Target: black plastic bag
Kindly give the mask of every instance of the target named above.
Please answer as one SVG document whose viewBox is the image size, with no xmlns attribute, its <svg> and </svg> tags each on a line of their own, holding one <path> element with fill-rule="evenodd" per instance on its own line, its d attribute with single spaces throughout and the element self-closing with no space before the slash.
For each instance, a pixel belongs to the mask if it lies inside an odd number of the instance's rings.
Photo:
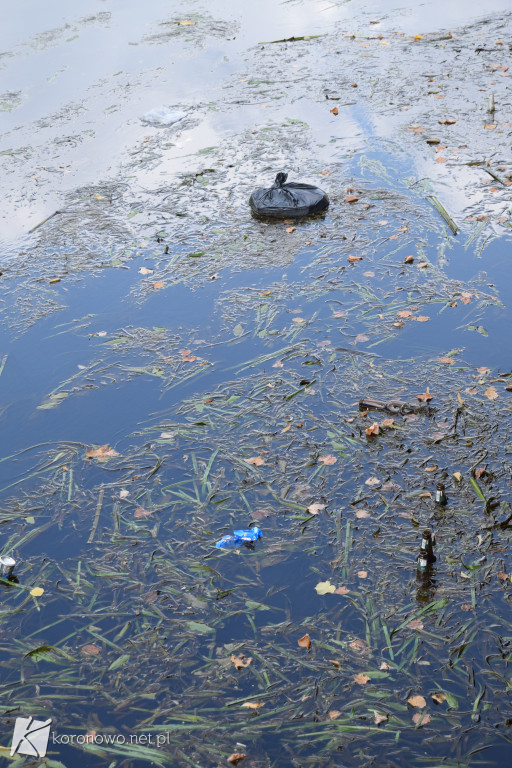
<svg viewBox="0 0 512 768">
<path fill-rule="evenodd" d="M 280 218 L 297 218 L 324 211 L 329 205 L 329 199 L 326 193 L 312 185 L 291 182 L 285 183 L 288 176 L 284 173 L 278 173 L 275 182 L 271 188 L 255 190 L 251 195 L 249 203 L 254 214 L 261 216 Z"/>
</svg>

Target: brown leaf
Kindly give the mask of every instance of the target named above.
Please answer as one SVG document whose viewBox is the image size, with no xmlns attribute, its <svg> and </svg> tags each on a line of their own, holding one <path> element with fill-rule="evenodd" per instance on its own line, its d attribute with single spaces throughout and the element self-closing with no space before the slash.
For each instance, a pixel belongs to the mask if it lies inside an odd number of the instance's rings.
<svg viewBox="0 0 512 768">
<path fill-rule="evenodd" d="M 328 659 L 327 661 L 338 669 L 342 668 L 341 667 L 341 665 L 339 661 L 338 660 Z"/>
<path fill-rule="evenodd" d="M 493 387 L 489 387 L 483 394 L 487 399 L 493 400 L 497 399 L 499 396 L 497 390 Z"/>
<path fill-rule="evenodd" d="M 498 126 L 495 124 L 487 124 L 483 126 L 485 127 L 484 128 L 489 130 L 493 130 Z"/>
<path fill-rule="evenodd" d="M 305 648 L 309 650 L 311 646 L 311 642 L 309 634 L 305 634 L 304 636 L 298 639 L 298 645 Z"/>
<path fill-rule="evenodd" d="M 371 517 L 369 516 L 371 516 L 369 511 L 365 509 L 358 509 L 356 512 L 356 517 L 359 519 L 366 519 Z"/>
<path fill-rule="evenodd" d="M 370 677 L 362 673 L 359 673 L 353 677 L 354 682 L 355 682 L 360 685 L 364 685 L 368 683 L 370 679 Z"/>
<path fill-rule="evenodd" d="M 497 574 L 498 579 L 505 581 L 509 578 L 508 577 L 507 573 L 499 571 Z"/>
<path fill-rule="evenodd" d="M 408 318 L 412 316 L 412 311 L 408 310 L 397 311 L 397 316 L 401 318 Z"/>
<path fill-rule="evenodd" d="M 341 712 L 336 710 L 331 710 L 328 714 L 329 719 L 332 720 L 337 719 L 341 714 Z"/>
<path fill-rule="evenodd" d="M 426 707 L 426 701 L 424 697 L 420 695 L 413 695 L 415 696 L 411 696 L 408 700 L 408 702 L 412 707 L 422 708 Z"/>
<path fill-rule="evenodd" d="M 421 620 L 417 619 L 411 620 L 413 621 L 408 622 L 407 627 L 413 630 L 418 629 L 416 630 L 421 630 L 425 627 L 424 626 Z"/>
<path fill-rule="evenodd" d="M 431 694 L 431 698 L 438 704 L 443 703 L 446 699 L 446 697 L 444 693 L 440 692 L 436 692 L 436 693 Z"/>
<path fill-rule="evenodd" d="M 156 290 L 158 290 L 164 288 L 165 283 L 161 281 L 157 281 L 152 284 L 152 288 Z"/>
<path fill-rule="evenodd" d="M 472 296 L 472 294 L 468 293 L 462 293 L 461 299 L 462 303 L 466 304 L 470 303 Z"/>
<path fill-rule="evenodd" d="M 370 487 L 374 487 L 380 485 L 380 481 L 375 477 L 369 477 L 364 483 Z"/>
<path fill-rule="evenodd" d="M 418 724 L 418 727 L 421 727 L 430 723 L 431 719 L 429 714 L 425 713 L 417 713 L 413 715 L 412 719 L 415 724 Z"/>
<path fill-rule="evenodd" d="M 418 316 L 412 319 L 416 320 L 418 322 L 426 322 L 430 320 L 431 319 L 427 316 Z"/>
<path fill-rule="evenodd" d="M 491 369 L 487 367 L 479 367 L 478 369 L 477 367 L 477 372 L 482 375 L 485 375 L 489 373 Z"/>
<path fill-rule="evenodd" d="M 429 402 L 432 398 L 433 397 L 429 392 L 429 388 L 427 388 L 426 392 L 422 394 L 417 395 L 417 399 L 422 402 Z"/>
<path fill-rule="evenodd" d="M 428 472 L 434 472 L 438 467 L 438 465 L 434 465 L 430 467 L 425 467 L 425 471 Z"/>
<path fill-rule="evenodd" d="M 446 162 L 446 158 L 440 155 L 436 157 L 436 162 L 440 163 L 444 163 Z"/>
<path fill-rule="evenodd" d="M 343 586 L 339 586 L 335 591 L 335 595 L 336 594 L 344 595 L 349 593 L 350 591 L 347 587 Z"/>
<path fill-rule="evenodd" d="M 416 266 L 421 269 L 427 268 L 429 265 L 429 263 L 427 262 L 421 262 Z"/>
<path fill-rule="evenodd" d="M 364 334 L 359 334 L 355 337 L 354 342 L 354 344 L 356 344 L 360 342 L 366 342 L 370 340 L 368 336 Z"/>
<path fill-rule="evenodd" d="M 333 107 L 330 111 L 334 116 L 337 116 L 339 113 L 339 111 L 337 107 Z"/>
<path fill-rule="evenodd" d="M 265 702 L 244 702 L 241 706 L 249 709 L 256 710 L 264 706 Z"/>
<path fill-rule="evenodd" d="M 374 722 L 377 726 L 383 723 L 388 721 L 388 717 L 387 715 L 383 715 L 374 710 L 373 709 L 374 715 Z"/>
<path fill-rule="evenodd" d="M 245 655 L 241 654 L 237 656 L 233 654 L 230 658 L 231 661 L 237 669 L 247 668 L 252 662 L 252 657 L 246 657 Z"/>
<path fill-rule="evenodd" d="M 353 650 L 359 653 L 366 655 L 370 653 L 370 649 L 368 645 L 367 645 L 365 641 L 359 638 L 355 638 L 354 640 L 349 643 L 349 647 Z"/>
<path fill-rule="evenodd" d="M 442 357 L 437 360 L 440 362 L 449 365 L 453 365 L 455 361 L 454 360 L 453 358 L 447 357 Z"/>
<path fill-rule="evenodd" d="M 485 473 L 486 475 L 486 469 L 483 467 L 479 467 L 474 471 L 474 475 L 476 479 L 480 479 Z"/>
<path fill-rule="evenodd" d="M 81 651 L 83 655 L 88 656 L 92 656 L 97 655 L 100 653 L 100 649 L 95 645 L 94 644 L 90 644 L 82 647 Z"/>
<path fill-rule="evenodd" d="M 414 261 L 414 257 L 411 255 L 409 255 L 404 258 L 404 263 L 408 264 L 412 264 Z"/>
<path fill-rule="evenodd" d="M 350 262 L 356 262 L 362 260 L 363 257 L 361 256 L 357 256 L 350 254 L 347 259 Z"/>
<path fill-rule="evenodd" d="M 251 457 L 247 459 L 244 459 L 245 462 L 255 466 L 260 466 L 264 464 L 265 462 L 263 458 L 259 456 L 255 456 L 257 457 Z"/>
<path fill-rule="evenodd" d="M 105 459 L 119 456 L 120 454 L 116 451 L 107 445 L 104 445 L 97 448 L 92 448 L 87 450 L 86 455 L 87 458 L 92 458 Z"/>
<path fill-rule="evenodd" d="M 320 512 L 324 510 L 326 505 L 318 503 L 314 503 L 310 505 L 307 508 L 308 513 L 312 515 L 316 515 L 320 514 Z"/>
<path fill-rule="evenodd" d="M 246 757 L 246 753 L 236 752 L 238 753 L 232 753 L 227 759 L 227 761 L 231 764 L 235 766 L 239 763 Z"/>
<path fill-rule="evenodd" d="M 473 610 L 473 608 L 472 604 L 466 603 L 465 603 L 461 605 L 461 610 L 465 611 L 469 611 Z"/>
<path fill-rule="evenodd" d="M 286 230 L 287 233 L 292 233 L 294 232 L 296 228 L 293 226 L 289 226 L 291 227 L 287 227 Z"/>
<path fill-rule="evenodd" d="M 182 361 L 190 361 L 190 362 L 194 361 L 198 358 L 197 357 L 193 355 L 191 355 L 191 350 L 189 349 L 180 349 L 179 352 L 182 358 Z"/>
<path fill-rule="evenodd" d="M 344 202 L 350 203 L 354 203 L 358 201 L 359 200 L 358 196 L 352 195 L 346 195 L 344 198 Z"/>
<path fill-rule="evenodd" d="M 375 421 L 371 426 L 365 429 L 365 433 L 367 437 L 370 437 L 374 435 L 378 435 L 380 431 L 379 424 Z"/>
<path fill-rule="evenodd" d="M 380 666 L 379 669 L 383 671 L 387 671 L 391 668 L 390 667 L 385 661 L 383 661 Z"/>
<path fill-rule="evenodd" d="M 386 428 L 390 427 L 394 425 L 394 419 L 390 418 L 386 418 L 388 419 L 383 419 L 380 425 L 382 427 Z"/>
<path fill-rule="evenodd" d="M 196 22 L 191 20 L 184 20 L 176 22 L 181 26 L 191 26 L 196 24 Z"/>
<path fill-rule="evenodd" d="M 362 571 L 358 571 L 356 575 L 357 575 L 358 578 L 363 578 L 361 579 L 367 578 L 368 574 L 368 572 L 364 570 L 360 570 Z"/>
<path fill-rule="evenodd" d="M 154 270 L 145 267 L 141 267 L 139 270 L 139 272 L 140 274 L 145 275 L 153 274 Z"/>
<path fill-rule="evenodd" d="M 137 519 L 145 519 L 151 516 L 152 512 L 140 507 L 137 507 L 134 513 L 134 517 Z"/>
<path fill-rule="evenodd" d="M 320 456 L 318 458 L 318 462 L 322 463 L 327 466 L 335 464 L 337 462 L 337 458 L 334 456 L 330 454 L 326 455 Z"/>
<path fill-rule="evenodd" d="M 454 119 L 449 119 L 442 121 L 438 121 L 440 125 L 441 124 L 448 125 L 452 125 L 456 123 L 457 121 Z"/>
</svg>

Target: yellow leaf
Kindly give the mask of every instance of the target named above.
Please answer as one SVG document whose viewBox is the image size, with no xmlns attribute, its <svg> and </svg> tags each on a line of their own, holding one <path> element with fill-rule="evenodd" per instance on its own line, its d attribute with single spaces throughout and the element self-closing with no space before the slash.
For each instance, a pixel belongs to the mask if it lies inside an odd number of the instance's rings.
<svg viewBox="0 0 512 768">
<path fill-rule="evenodd" d="M 256 710 L 264 706 L 265 702 L 244 702 L 241 706 L 245 708 Z"/>
<path fill-rule="evenodd" d="M 319 582 L 315 587 L 315 591 L 320 595 L 324 595 L 329 593 L 333 593 L 336 591 L 336 587 L 328 580 L 327 581 Z"/>
<path fill-rule="evenodd" d="M 44 594 L 44 589 L 41 587 L 36 587 L 31 590 L 30 591 L 30 595 L 32 595 L 34 597 L 38 597 Z"/>
<path fill-rule="evenodd" d="M 497 390 L 493 387 L 489 387 L 483 394 L 484 394 L 484 396 L 491 400 L 497 399 L 499 396 Z"/>
<path fill-rule="evenodd" d="M 231 661 L 237 669 L 247 668 L 252 662 L 252 657 L 246 657 L 242 653 L 238 656 L 232 655 L 230 658 Z"/>
<path fill-rule="evenodd" d="M 417 695 L 413 696 L 408 699 L 408 703 L 413 707 L 422 708 L 426 707 L 426 701 L 424 697 L 420 695 Z"/>
<path fill-rule="evenodd" d="M 182 20 L 178 22 L 178 25 L 183 26 L 191 26 L 196 24 L 196 22 L 192 20 Z"/>
<path fill-rule="evenodd" d="M 356 674 L 353 678 L 356 683 L 360 685 L 365 685 L 370 679 L 370 677 L 362 673 Z"/>
</svg>

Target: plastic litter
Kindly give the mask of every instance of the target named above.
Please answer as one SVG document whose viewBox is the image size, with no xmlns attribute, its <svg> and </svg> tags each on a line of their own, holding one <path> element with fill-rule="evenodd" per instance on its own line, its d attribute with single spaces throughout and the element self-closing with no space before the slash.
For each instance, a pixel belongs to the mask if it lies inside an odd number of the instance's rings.
<svg viewBox="0 0 512 768">
<path fill-rule="evenodd" d="M 231 534 L 226 535 L 219 540 L 215 545 L 216 548 L 228 549 L 243 545 L 246 545 L 256 541 L 257 539 L 262 538 L 262 531 L 256 526 L 246 529 L 242 529 L 236 530 Z"/>
<path fill-rule="evenodd" d="M 14 558 L 7 556 L 1 556 L 0 559 L 1 576 L 8 578 L 11 576 L 16 565 L 16 562 Z"/>
<path fill-rule="evenodd" d="M 185 118 L 187 114 L 183 112 L 177 111 L 165 106 L 164 106 L 151 110 L 140 118 L 143 122 L 161 126 L 169 126 Z"/>
<path fill-rule="evenodd" d="M 279 172 L 276 177 L 274 184 L 269 189 L 257 189 L 250 195 L 249 204 L 252 210 L 256 215 L 277 218 L 297 218 L 324 211 L 329 205 L 329 199 L 326 193 L 317 187 L 307 184 L 293 182 L 285 183 L 288 177 L 286 173 Z"/>
<path fill-rule="evenodd" d="M 236 530 L 233 532 L 236 537 L 245 542 L 253 542 L 262 537 L 262 531 L 256 526 L 254 526 L 249 529 L 240 530 Z"/>
</svg>

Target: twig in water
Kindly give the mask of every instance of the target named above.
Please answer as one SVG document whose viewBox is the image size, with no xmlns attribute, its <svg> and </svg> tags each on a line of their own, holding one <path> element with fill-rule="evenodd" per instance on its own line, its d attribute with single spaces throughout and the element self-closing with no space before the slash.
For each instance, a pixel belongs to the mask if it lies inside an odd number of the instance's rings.
<svg viewBox="0 0 512 768">
<path fill-rule="evenodd" d="M 64 211 L 58 210 L 57 210 L 56 211 L 48 216 L 28 231 L 29 234 L 34 232 L 37 229 L 47 222 L 56 215 L 64 213 Z"/>
</svg>

